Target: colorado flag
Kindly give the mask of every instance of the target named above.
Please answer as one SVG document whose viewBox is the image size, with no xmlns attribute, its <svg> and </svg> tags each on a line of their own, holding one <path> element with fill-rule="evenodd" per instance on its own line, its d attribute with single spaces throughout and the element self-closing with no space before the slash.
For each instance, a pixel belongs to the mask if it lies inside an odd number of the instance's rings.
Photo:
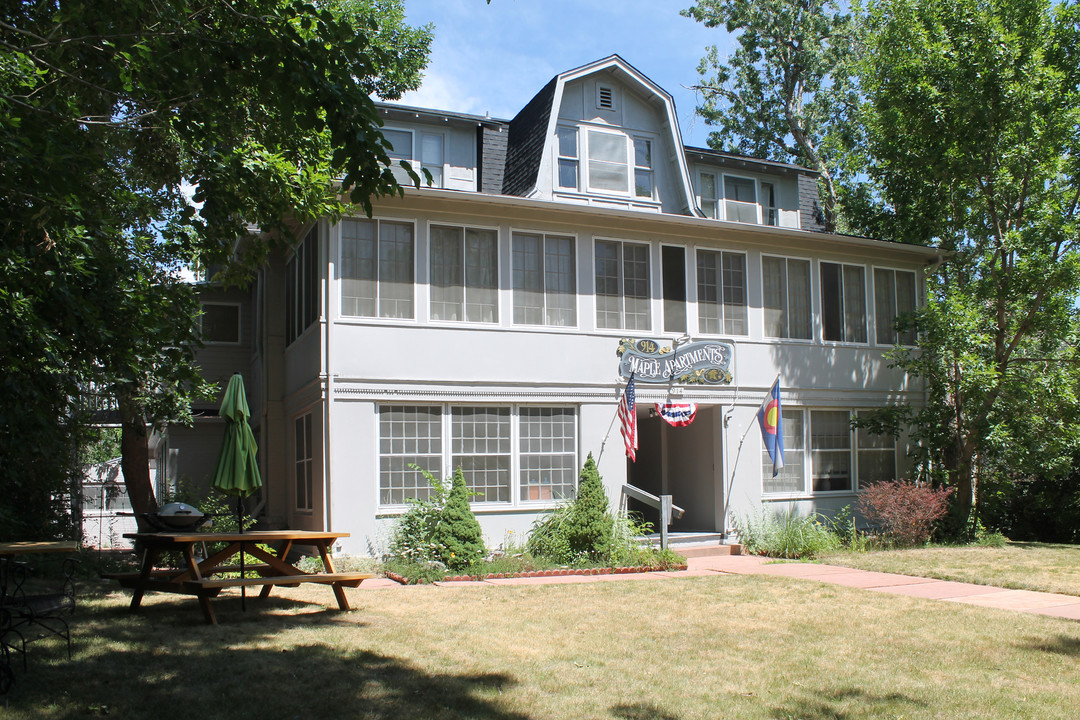
<svg viewBox="0 0 1080 720">
<path fill-rule="evenodd" d="M 774 383 L 768 395 L 759 410 L 757 415 L 765 447 L 773 463 L 773 477 L 775 477 L 784 466 L 783 436 L 779 381 L 779 376 Z"/>
</svg>

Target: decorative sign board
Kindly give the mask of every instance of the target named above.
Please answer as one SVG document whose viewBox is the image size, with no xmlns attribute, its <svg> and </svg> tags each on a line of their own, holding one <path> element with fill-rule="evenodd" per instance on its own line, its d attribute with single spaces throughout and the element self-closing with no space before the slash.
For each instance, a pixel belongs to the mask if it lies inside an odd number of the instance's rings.
<svg viewBox="0 0 1080 720">
<path fill-rule="evenodd" d="M 729 385 L 733 382 L 732 365 L 735 347 L 731 343 L 719 341 L 693 341 L 671 347 L 661 347 L 654 339 L 622 338 L 616 354 L 620 357 L 619 374 L 626 379 L 633 374 L 635 382 L 659 384 L 672 383 L 706 385 Z"/>
</svg>

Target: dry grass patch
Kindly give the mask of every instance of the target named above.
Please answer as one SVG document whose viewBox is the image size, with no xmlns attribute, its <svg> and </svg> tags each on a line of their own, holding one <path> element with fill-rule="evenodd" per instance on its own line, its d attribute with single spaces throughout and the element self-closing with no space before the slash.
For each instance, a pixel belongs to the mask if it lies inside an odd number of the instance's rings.
<svg viewBox="0 0 1080 720">
<path fill-rule="evenodd" d="M 1002 548 L 970 546 L 922 548 L 858 553 L 833 553 L 818 558 L 821 562 L 862 569 L 1011 588 L 1051 592 L 1080 596 L 1080 546 L 1026 542 L 1009 542 Z"/>
<path fill-rule="evenodd" d="M 328 588 L 278 589 L 268 601 L 249 600 L 249 612 L 241 614 L 237 597 L 217 600 L 220 627 L 205 626 L 193 599 L 149 594 L 139 615 L 127 613 L 127 594 L 112 593 L 90 600 L 75 617 L 76 655 L 69 663 L 58 646 L 42 643 L 32 649 L 30 675 L 19 674 L 4 719 L 111 716 L 134 720 L 190 720 L 192 716 L 220 718 L 413 718 L 507 720 L 565 718 L 683 720 L 723 717 L 742 718 L 1073 718 L 1080 703 L 1080 624 L 1057 619 L 887 595 L 784 578 L 719 576 L 697 578 L 525 586 L 407 587 L 348 591 L 356 612 L 344 614 L 324 609 L 334 601 Z"/>
</svg>

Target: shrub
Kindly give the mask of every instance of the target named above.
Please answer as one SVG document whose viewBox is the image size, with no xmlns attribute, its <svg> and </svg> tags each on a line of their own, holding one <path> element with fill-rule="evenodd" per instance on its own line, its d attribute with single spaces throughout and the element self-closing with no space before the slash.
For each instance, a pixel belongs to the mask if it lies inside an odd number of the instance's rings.
<svg viewBox="0 0 1080 720">
<path fill-rule="evenodd" d="M 885 481 L 872 484 L 859 492 L 858 509 L 870 523 L 879 528 L 889 541 L 900 546 L 912 546 L 924 544 L 930 539 L 935 523 L 947 514 L 949 496 L 954 492 L 952 488 L 932 488 L 926 485 L 907 481 Z"/>
<path fill-rule="evenodd" d="M 460 466 L 453 475 L 452 486 L 435 528 L 433 539 L 435 553 L 443 564 L 453 570 L 463 570 L 483 559 L 485 551 L 481 529 L 468 502 L 469 494 Z"/>
<path fill-rule="evenodd" d="M 607 496 L 593 458 L 590 453 L 580 474 L 577 498 L 540 517 L 534 524 L 525 548 L 531 556 L 563 565 L 600 564 L 614 566 L 670 567 L 683 564 L 686 559 L 669 552 L 662 552 L 639 543 L 637 538 L 647 533 L 651 527 L 624 513 L 614 514 L 610 511 Z"/>
<path fill-rule="evenodd" d="M 443 482 L 428 472 L 420 470 L 430 485 L 430 492 L 427 500 L 407 499 L 410 509 L 397 519 L 385 559 L 408 563 L 426 563 L 437 559 L 435 533 L 444 507 L 447 501 L 447 490 Z M 419 470 L 418 466 L 412 464 L 413 468 Z"/>
<path fill-rule="evenodd" d="M 571 552 L 586 555 L 591 559 L 595 560 L 607 555 L 610 549 L 613 531 L 613 519 L 609 511 L 608 498 L 591 452 L 580 474 L 577 496 L 571 506 L 568 530 L 568 540 Z"/>
<path fill-rule="evenodd" d="M 792 510 L 782 514 L 772 514 L 762 509 L 758 514 L 736 518 L 735 524 L 741 541 L 748 553 L 788 559 L 811 558 L 823 552 L 841 547 L 840 539 L 828 526 L 828 521 L 817 514 L 799 516 Z"/>
</svg>

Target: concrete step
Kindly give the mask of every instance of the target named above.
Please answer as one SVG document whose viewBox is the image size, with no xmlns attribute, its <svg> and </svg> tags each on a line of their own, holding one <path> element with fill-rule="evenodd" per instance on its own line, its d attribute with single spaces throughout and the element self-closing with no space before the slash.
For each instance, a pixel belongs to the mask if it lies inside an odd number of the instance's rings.
<svg viewBox="0 0 1080 720">
<path fill-rule="evenodd" d="M 742 554 L 742 545 L 725 541 L 723 535 L 719 533 L 689 532 L 671 532 L 668 539 L 670 549 L 686 557 L 702 557 L 736 555 Z M 653 533 L 639 538 L 639 542 L 659 548 L 661 542 L 659 533 Z"/>
<path fill-rule="evenodd" d="M 738 555 L 742 555 L 742 546 L 738 544 L 703 544 L 701 545 L 670 545 L 671 549 L 683 556 L 688 558 L 695 557 L 705 557 Z"/>
</svg>

